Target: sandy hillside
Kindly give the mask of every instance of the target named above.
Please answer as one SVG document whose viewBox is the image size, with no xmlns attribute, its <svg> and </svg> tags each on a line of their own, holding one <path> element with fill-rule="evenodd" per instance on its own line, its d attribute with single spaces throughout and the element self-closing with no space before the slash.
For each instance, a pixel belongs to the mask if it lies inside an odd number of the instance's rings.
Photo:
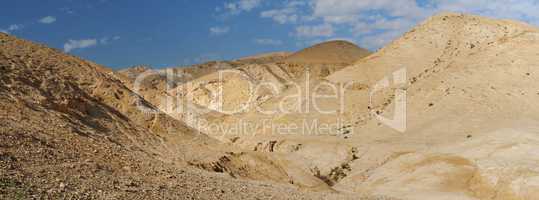
<svg viewBox="0 0 539 200">
<path fill-rule="evenodd" d="M 192 80 L 165 91 L 156 90 L 157 87 L 151 87 L 140 94 L 148 99 L 159 108 L 173 117 L 184 122 L 192 128 L 198 130 L 224 142 L 233 142 L 237 138 L 233 129 L 225 130 L 230 121 L 245 119 L 250 120 L 255 120 L 258 118 L 242 117 L 242 113 L 251 112 L 255 106 L 267 104 L 275 99 L 280 99 L 279 95 L 290 93 L 298 84 L 302 84 L 306 81 L 316 81 L 346 66 L 342 64 L 294 64 L 281 62 L 264 64 L 244 62 L 232 62 L 233 68 L 217 71 Z M 248 145 L 238 145 L 243 149 L 260 153 L 264 155 L 270 152 L 271 157 L 275 157 L 272 162 L 283 168 L 295 185 L 299 185 L 306 188 L 326 188 L 334 183 L 333 178 L 326 178 L 326 176 L 335 176 L 335 180 L 341 178 L 336 173 L 342 165 L 346 165 L 354 156 L 355 152 L 348 146 L 339 146 L 329 142 L 328 148 L 336 148 L 339 152 L 339 157 L 331 156 L 332 150 L 311 162 L 308 159 L 315 155 L 308 151 L 303 155 L 284 156 L 298 147 L 296 143 L 289 144 L 288 150 L 278 153 L 284 155 L 272 155 L 274 139 L 267 141 L 263 140 L 250 141 Z M 147 82 L 163 85 L 165 84 L 150 77 Z M 342 50 L 343 55 L 347 53 L 347 48 L 326 50 L 335 52 Z M 320 149 L 327 144 L 321 143 L 316 149 Z M 316 48 L 325 48 L 327 45 L 317 45 Z M 222 99 L 216 97 L 221 91 Z M 223 125 L 216 130 L 214 125 Z M 236 142 L 245 141 L 239 137 Z M 233 136 L 229 137 L 230 132 Z M 169 70 L 165 69 L 160 72 Z M 334 47 L 330 45 L 326 47 Z"/>
<path fill-rule="evenodd" d="M 192 127 L 198 130 L 201 122 L 223 120 L 227 115 L 247 112 L 255 106 L 263 103 L 279 95 L 289 88 L 302 82 L 306 79 L 318 80 L 346 67 L 346 63 L 340 62 L 334 62 L 336 54 L 342 55 L 349 59 L 362 58 L 371 53 L 358 47 L 354 44 L 343 41 L 333 41 L 316 45 L 292 54 L 285 52 L 270 53 L 243 58 L 234 61 L 211 62 L 201 65 L 197 65 L 185 68 L 170 68 L 158 70 L 137 67 L 119 71 L 120 79 L 128 79 L 126 85 L 134 89 L 133 81 L 143 72 L 150 74 L 145 78 L 141 78 L 140 87 L 137 92 L 164 111 L 177 119 L 185 122 Z M 282 59 L 296 57 L 310 62 L 289 63 Z M 321 57 L 316 57 L 326 53 L 332 58 L 322 56 L 322 58 L 331 62 L 326 63 L 316 61 Z M 222 99 L 217 98 L 218 94 L 222 94 Z M 192 77 L 192 79 L 182 79 L 182 77 Z"/>
<path fill-rule="evenodd" d="M 166 96 L 166 91 L 177 86 L 201 77 L 215 72 L 221 70 L 231 69 L 235 67 L 235 62 L 219 61 L 212 61 L 201 64 L 194 65 L 186 67 L 173 67 L 157 70 L 155 70 L 147 66 L 135 66 L 120 70 L 114 73 L 115 76 L 122 81 L 125 85 L 134 90 L 137 86 L 137 93 L 142 95 L 149 101 L 156 105 L 161 103 L 157 97 Z M 138 84 L 135 86 L 135 81 Z"/>
<path fill-rule="evenodd" d="M 334 84 L 349 84 L 342 98 L 346 104 L 339 114 L 326 114 L 304 108 L 311 103 L 305 99 L 301 101 L 285 100 L 286 96 L 311 88 L 320 82 L 305 83 L 297 88 L 292 87 L 261 105 L 270 111 L 283 105 L 292 112 L 269 115 L 253 111 L 227 118 L 223 123 L 236 124 L 247 120 L 254 124 L 264 124 L 265 119 L 272 123 L 290 126 L 310 121 L 341 125 L 331 129 L 317 130 L 297 130 L 287 134 L 275 134 L 275 130 L 259 126 L 252 130 L 252 134 L 230 134 L 228 138 L 237 146 L 258 151 L 284 153 L 289 161 L 325 178 L 337 191 L 360 192 L 386 195 L 406 199 L 533 199 L 537 196 L 536 179 L 537 162 L 533 159 L 533 149 L 538 148 L 536 141 L 539 130 L 536 125 L 539 116 L 536 104 L 538 97 L 537 75 L 539 70 L 535 65 L 538 57 L 539 31 L 534 27 L 514 21 L 496 20 L 476 16 L 445 13 L 429 19 L 383 49 L 331 75 L 322 81 Z M 407 130 L 402 133 L 388 127 L 373 118 L 372 112 L 392 119 L 396 89 L 407 91 Z M 406 67 L 406 84 L 389 87 L 373 95 L 373 105 L 369 104 L 369 91 L 380 79 Z M 337 100 L 319 102 L 326 110 L 341 109 Z"/>
<path fill-rule="evenodd" d="M 273 164 L 270 157 L 235 150 L 189 128 L 182 123 L 161 112 L 150 113 L 159 109 L 130 90 L 106 68 L 37 44 L 14 38 L 5 34 L 0 34 L 0 107 L 2 111 L 0 118 L 0 173 L 0 197 L 10 199 L 45 198 L 83 198 L 98 199 L 133 198 L 137 199 L 158 198 L 189 199 L 277 198 L 282 199 L 347 198 L 333 194 L 299 192 L 293 186 L 281 184 L 287 182 L 287 171 L 294 167 L 278 167 Z M 222 172 L 217 174 L 200 171 L 195 167 Z M 254 180 L 264 180 L 270 183 L 248 181 L 242 177 Z M 143 109 L 135 108 L 139 104 Z"/>
<path fill-rule="evenodd" d="M 284 61 L 289 63 L 312 64 L 351 64 L 360 59 L 370 54 L 368 50 L 361 48 L 351 42 L 338 40 L 336 41 L 330 41 L 318 44 L 307 48 L 297 52 L 287 57 Z"/>
<path fill-rule="evenodd" d="M 289 52 L 269 52 L 271 53 L 256 54 L 258 55 L 244 57 L 236 60 L 236 61 L 246 63 L 254 63 L 258 64 L 271 63 L 279 62 L 285 59 L 293 53 Z"/>
<path fill-rule="evenodd" d="M 171 198 L 219 199 L 256 198 L 354 199 L 364 195 L 378 197 L 373 199 L 481 199 L 504 200 L 536 199 L 539 194 L 539 158 L 536 152 L 539 147 L 539 67 L 539 29 L 524 23 L 451 13 L 442 13 L 428 19 L 373 55 L 350 43 L 339 41 L 323 43 L 292 54 L 281 60 L 280 55 L 263 55 L 240 60 L 211 63 L 184 68 L 171 68 L 159 70 L 137 67 L 117 72 L 42 46 L 0 34 L 0 107 L 4 114 L 0 116 L 0 153 L 1 195 L 12 198 L 34 195 L 41 196 L 82 198 L 88 193 L 90 198 L 154 198 L 162 194 Z M 374 114 L 391 119 L 399 105 L 405 105 L 406 130 L 398 131 L 377 119 Z M 189 73 L 189 78 L 167 77 L 166 70 Z M 388 85 L 371 94 L 386 76 Z M 326 99 L 312 99 L 313 92 L 325 95 Z M 139 82 L 135 79 L 146 73 L 151 75 Z M 397 94 L 405 94 L 405 98 L 396 99 Z M 258 88 L 254 94 L 251 90 L 253 86 Z M 236 112 L 225 112 L 245 108 Z"/>
<path fill-rule="evenodd" d="M 538 99 L 537 84 L 539 69 L 534 65 L 538 62 L 539 29 L 518 22 L 488 19 L 480 17 L 448 13 L 433 17 L 377 53 L 327 78 L 335 83 L 355 80 L 370 86 L 403 66 L 407 69 L 407 129 L 404 133 L 394 131 L 372 119 L 356 119 L 355 133 L 350 141 L 373 153 L 365 153 L 365 159 L 359 159 L 351 165 L 352 173 L 339 183 L 336 188 L 351 191 L 368 191 L 411 199 L 439 198 L 456 199 L 534 199 L 537 195 L 537 163 L 533 158 L 533 149 L 538 148 L 536 123 L 539 118 L 536 103 Z M 378 94 L 372 107 L 390 118 L 394 104 L 391 100 L 395 87 Z M 356 98 L 360 102 L 368 102 L 368 94 L 357 93 Z M 395 187 L 404 183 L 406 187 Z M 359 104 L 365 108 L 369 104 Z"/>
</svg>

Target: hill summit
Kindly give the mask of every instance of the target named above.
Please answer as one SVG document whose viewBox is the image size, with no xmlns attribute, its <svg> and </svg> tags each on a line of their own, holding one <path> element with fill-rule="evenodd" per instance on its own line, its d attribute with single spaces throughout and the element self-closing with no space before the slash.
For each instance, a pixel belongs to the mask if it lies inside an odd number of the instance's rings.
<svg viewBox="0 0 539 200">
<path fill-rule="evenodd" d="M 283 61 L 290 63 L 313 64 L 351 64 L 360 59 L 370 54 L 368 50 L 362 48 L 350 42 L 341 40 L 335 40 L 321 43 L 304 49 L 297 52 L 291 55 Z"/>
</svg>

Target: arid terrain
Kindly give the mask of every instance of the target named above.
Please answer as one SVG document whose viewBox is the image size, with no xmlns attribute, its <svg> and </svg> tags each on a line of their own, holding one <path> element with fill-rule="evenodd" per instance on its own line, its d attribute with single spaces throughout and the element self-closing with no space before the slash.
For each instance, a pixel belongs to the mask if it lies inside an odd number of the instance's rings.
<svg viewBox="0 0 539 200">
<path fill-rule="evenodd" d="M 539 198 L 539 70 L 539 29 L 520 22 L 453 13 L 441 13 L 428 19 L 378 51 L 371 52 L 347 41 L 329 41 L 295 52 L 277 52 L 251 56 L 229 61 L 213 61 L 195 65 L 153 69 L 147 66 L 135 66 L 116 71 L 45 46 L 0 32 L 0 199 L 367 199 L 388 199 L 530 200 Z M 397 129 L 388 121 L 401 121 Z"/>
</svg>

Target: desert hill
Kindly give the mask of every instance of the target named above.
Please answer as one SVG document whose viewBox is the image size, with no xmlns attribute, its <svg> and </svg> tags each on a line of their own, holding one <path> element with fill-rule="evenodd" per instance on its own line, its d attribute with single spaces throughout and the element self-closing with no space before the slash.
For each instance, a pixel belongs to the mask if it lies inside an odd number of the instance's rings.
<svg viewBox="0 0 539 200">
<path fill-rule="evenodd" d="M 295 132 L 281 135 L 265 128 L 259 128 L 250 136 L 229 136 L 236 146 L 286 154 L 291 163 L 305 167 L 328 179 L 334 189 L 340 191 L 372 193 L 407 199 L 533 199 L 537 191 L 535 178 L 536 160 L 527 158 L 531 149 L 537 148 L 537 123 L 539 119 L 537 107 L 537 76 L 539 69 L 534 65 L 538 57 L 539 32 L 537 28 L 518 22 L 451 13 L 443 13 L 427 20 L 381 50 L 327 77 L 324 81 L 334 84 L 350 84 L 343 97 L 346 107 L 337 115 L 329 115 L 310 110 L 268 115 L 253 111 L 227 118 L 224 123 L 233 124 L 247 120 L 255 124 L 268 120 L 281 125 L 301 125 L 305 120 L 327 123 L 336 123 L 340 121 L 342 126 L 328 130 L 319 135 L 299 130 Z M 407 119 L 407 132 L 401 133 L 388 127 L 373 117 L 374 112 L 391 119 L 394 112 L 396 90 L 406 91 Z M 292 87 L 261 105 L 268 110 L 276 109 L 283 105 L 291 110 L 304 108 L 309 102 L 286 101 L 286 97 L 314 87 L 306 83 L 298 88 Z M 387 75 L 390 82 L 396 80 L 390 76 L 403 67 L 406 71 L 405 84 L 391 86 L 375 94 L 370 105 L 369 91 Z M 320 103 L 323 108 L 341 109 L 338 102 L 334 100 Z"/>
<path fill-rule="evenodd" d="M 526 24 L 504 20 L 496 20 L 475 16 L 446 13 L 431 18 L 367 59 L 359 60 L 357 64 L 331 75 L 328 80 L 335 82 L 357 81 L 361 84 L 371 85 L 403 67 L 407 70 L 407 83 L 404 87 L 407 93 L 407 131 L 401 134 L 386 127 L 374 119 L 356 119 L 354 125 L 356 133 L 351 140 L 378 150 L 367 157 L 386 157 L 383 166 L 366 159 L 360 159 L 351 166 L 353 174 L 341 181 L 336 188 L 354 191 L 365 191 L 365 187 L 374 192 L 409 199 L 438 198 L 442 196 L 451 199 L 533 199 L 537 194 L 536 182 L 533 174 L 537 166 L 528 157 L 530 148 L 537 148 L 537 129 L 535 125 L 539 119 L 537 107 L 534 102 L 538 101 L 537 84 L 539 70 L 536 66 L 539 43 L 539 30 Z M 393 112 L 395 87 L 391 87 L 377 94 L 371 108 L 389 118 Z M 365 109 L 369 106 L 369 92 L 350 94 Z M 395 185 L 408 184 L 410 189 L 396 189 Z M 365 177 L 368 166 L 377 166 Z M 362 113 L 360 109 L 350 109 L 346 112 Z M 503 163 L 511 163 L 509 167 Z"/>
<path fill-rule="evenodd" d="M 0 103 L 2 112 L 0 133 L 2 144 L 2 185 L 8 184 L 8 188 L 2 187 L 4 197 L 21 198 L 31 195 L 48 196 L 52 198 L 82 198 L 79 193 L 83 191 L 94 191 L 87 198 L 107 198 L 115 196 L 130 196 L 125 190 L 151 186 L 133 185 L 127 182 L 135 182 L 148 176 L 143 175 L 144 171 L 159 170 L 152 167 L 151 163 L 167 157 L 161 135 L 166 135 L 168 131 L 175 132 L 185 139 L 196 137 L 186 127 L 164 114 L 145 113 L 135 108 L 136 101 L 149 110 L 156 109 L 142 99 L 133 98 L 133 93 L 110 75 L 112 71 L 102 67 L 36 44 L 14 38 L 0 33 L 0 62 L 1 70 Z M 151 196 L 151 193 L 139 194 L 139 198 L 145 195 Z M 121 186 L 124 190 L 112 190 Z M 114 181 L 111 176 L 120 177 Z M 131 179 L 136 175 L 139 180 Z M 79 177 L 85 177 L 85 181 Z"/>
<path fill-rule="evenodd" d="M 360 59 L 371 54 L 368 50 L 361 48 L 351 42 L 338 40 L 336 41 L 330 41 L 318 44 L 307 48 L 297 52 L 287 57 L 284 61 L 289 63 L 310 64 L 351 64 Z"/>
<path fill-rule="evenodd" d="M 262 64 L 267 63 L 275 63 L 281 61 L 286 58 L 292 54 L 291 52 L 269 52 L 271 53 L 256 54 L 258 55 L 244 57 L 236 60 L 237 62 L 250 63 Z"/>
<path fill-rule="evenodd" d="M 138 77 L 141 77 L 145 72 L 144 78 L 140 84 L 141 90 L 165 90 L 167 86 L 167 78 L 169 81 L 170 87 L 176 87 L 177 85 L 185 83 L 220 70 L 223 70 L 235 68 L 237 64 L 233 62 L 225 61 L 213 61 L 185 67 L 173 67 L 155 70 L 148 66 L 135 66 L 122 69 L 116 72 L 115 75 L 127 85 L 132 86 Z M 167 77 L 167 73 L 171 73 L 171 77 Z"/>
<path fill-rule="evenodd" d="M 0 117 L 0 167 L 1 195 L 14 198 L 34 194 L 39 196 L 85 198 L 157 198 L 164 193 L 167 198 L 233 199 L 237 197 L 254 198 L 289 198 L 354 199 L 364 194 L 382 199 L 535 199 L 539 194 L 539 161 L 536 151 L 539 147 L 539 67 L 539 29 L 523 23 L 454 13 L 442 13 L 428 19 L 385 47 L 371 54 L 350 43 L 339 41 L 323 43 L 289 55 L 265 55 L 232 61 L 215 62 L 184 68 L 171 68 L 159 70 L 137 67 L 117 72 L 46 47 L 0 34 L 0 110 L 5 111 Z M 399 131 L 378 120 L 375 115 L 397 120 L 396 105 L 404 105 L 406 128 Z M 315 101 L 319 107 L 313 108 L 312 91 L 330 98 Z M 346 86 L 333 98 L 335 86 Z M 187 77 L 167 76 L 171 72 L 179 72 Z M 327 126 L 302 127 L 313 123 Z M 231 114 L 225 111 L 244 108 Z M 253 86 L 258 88 L 254 94 L 251 90 Z"/>
<path fill-rule="evenodd" d="M 211 125 L 224 125 L 233 124 L 244 119 L 256 121 L 257 117 L 242 117 L 244 112 L 250 112 L 255 106 L 267 104 L 285 95 L 297 91 L 295 85 L 302 84 L 306 81 L 316 82 L 330 74 L 346 66 L 342 63 L 336 64 L 302 64 L 281 62 L 260 64 L 260 62 L 251 63 L 246 60 L 242 61 L 223 62 L 232 68 L 218 70 L 186 82 L 174 83 L 172 89 L 163 90 L 166 74 L 157 75 L 158 79 L 150 78 L 143 80 L 155 85 L 161 85 L 156 87 L 149 86 L 139 93 L 163 111 L 176 119 L 184 122 L 192 128 L 212 136 L 224 142 L 234 141 L 237 133 L 227 134 Z M 315 158 L 315 163 L 310 161 L 314 155 L 307 147 L 304 155 L 285 156 L 279 159 L 279 165 L 283 165 L 299 167 L 298 174 L 287 169 L 288 173 L 298 185 L 303 185 L 307 187 L 327 187 L 329 180 L 320 177 L 330 176 L 333 170 L 350 161 L 350 158 L 354 157 L 352 147 L 334 145 L 337 143 L 331 143 L 326 147 L 338 149 L 339 153 L 337 157 L 330 155 L 335 151 L 329 151 L 322 157 Z M 242 138 L 236 141 L 236 146 L 249 150 L 271 149 L 271 145 L 274 141 L 270 139 L 262 139 L 248 142 L 244 145 L 237 145 L 246 140 Z M 336 48 L 334 52 L 348 53 L 348 48 Z M 177 68 L 154 70 L 161 72 L 169 72 Z M 327 144 L 320 144 L 313 149 L 323 148 Z M 296 120 L 301 120 L 303 116 L 295 116 Z M 289 147 L 293 149 L 296 144 L 292 142 Z M 329 45 L 316 45 L 323 47 L 327 46 L 333 47 L 330 42 Z M 222 94 L 222 99 L 217 98 L 217 94 Z M 337 47 L 341 42 L 335 42 Z M 335 121 L 331 117 L 328 121 Z M 311 180 L 314 176 L 318 180 Z M 348 43 L 343 42 L 346 47 Z M 290 152 L 279 152 L 285 154 Z"/>
<path fill-rule="evenodd" d="M 167 115 L 123 85 L 112 70 L 44 46 L 15 38 L 5 34 L 0 34 L 0 107 L 2 111 L 0 118 L 0 177 L 2 198 L 25 198 L 33 196 L 56 198 L 177 198 L 231 199 L 239 196 L 253 198 L 262 195 L 285 199 L 292 198 L 346 198 L 338 195 L 301 193 L 291 186 L 266 184 L 244 180 L 232 180 L 231 176 L 262 180 L 288 181 L 282 167 L 277 169 L 269 157 L 236 150 L 193 130 Z M 219 175 L 198 170 L 195 167 L 226 173 Z M 286 166 L 284 170 L 295 169 Z"/>
<path fill-rule="evenodd" d="M 137 76 L 145 72 L 152 74 L 145 78 L 141 82 L 138 93 L 155 105 L 177 119 L 185 122 L 193 127 L 199 123 L 199 119 L 212 121 L 215 117 L 222 121 L 228 111 L 236 111 L 243 112 L 278 95 L 297 80 L 301 82 L 305 79 L 319 80 L 346 66 L 342 59 L 358 59 L 369 55 L 369 51 L 359 48 L 354 44 L 344 41 L 334 41 L 318 44 L 295 53 L 280 52 L 251 56 L 232 61 L 209 62 L 201 65 L 153 70 L 147 68 L 135 67 L 119 71 L 119 76 L 130 88 L 134 89 L 133 83 Z M 214 101 L 217 93 L 223 93 L 223 99 L 218 103 Z M 166 105 L 161 100 L 165 98 L 170 98 L 172 102 L 183 102 Z M 287 63 L 288 58 L 295 60 L 300 57 L 305 62 Z M 330 62 L 319 62 L 320 58 Z M 200 110 L 205 111 L 204 115 Z M 169 77 L 167 82 L 167 73 Z"/>
</svg>

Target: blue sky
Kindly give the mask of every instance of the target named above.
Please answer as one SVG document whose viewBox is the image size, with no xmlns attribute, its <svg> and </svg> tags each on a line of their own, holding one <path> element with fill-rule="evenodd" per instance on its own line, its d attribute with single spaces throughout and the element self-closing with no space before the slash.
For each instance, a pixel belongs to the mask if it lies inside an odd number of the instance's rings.
<svg viewBox="0 0 539 200">
<path fill-rule="evenodd" d="M 419 1 L 409 0 L 285 0 L 281 1 L 259 0 L 204 0 L 198 1 L 184 0 L 19 0 L 2 2 L 0 22 L 0 30 L 21 38 L 37 41 L 109 67 L 119 68 L 142 64 L 150 65 L 155 67 L 178 66 L 218 59 L 231 59 L 270 51 L 294 51 L 319 42 L 335 39 L 345 39 L 372 50 L 378 49 L 429 16 L 441 11 L 452 11 L 519 20 L 534 24 L 539 23 L 538 0 L 423 0 Z"/>
</svg>

